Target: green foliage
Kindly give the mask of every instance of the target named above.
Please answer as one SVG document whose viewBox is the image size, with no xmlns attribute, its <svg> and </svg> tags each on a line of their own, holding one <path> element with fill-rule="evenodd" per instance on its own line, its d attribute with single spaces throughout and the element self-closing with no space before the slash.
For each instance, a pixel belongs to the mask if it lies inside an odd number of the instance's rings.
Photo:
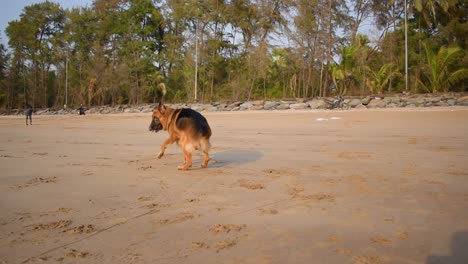
<svg viewBox="0 0 468 264">
<path fill-rule="evenodd" d="M 434 93 L 439 92 L 448 92 L 450 87 L 467 79 L 468 79 L 468 68 L 463 68 L 451 71 L 449 67 L 463 55 L 463 51 L 457 47 L 441 47 L 437 53 L 434 53 L 431 49 L 425 42 L 424 46 L 426 53 L 426 64 L 424 65 L 423 72 L 425 79 L 417 81 L 426 91 Z"/>
<path fill-rule="evenodd" d="M 395 92 L 404 90 L 404 24 L 402 18 L 404 7 L 400 1 L 290 0 L 198 0 L 194 1 L 162 0 L 95 0 L 91 7 L 65 10 L 58 4 L 47 1 L 25 7 L 18 20 L 11 21 L 6 31 L 9 41 L 9 50 L 0 46 L 0 107 L 15 108 L 27 101 L 37 107 L 77 106 L 82 103 L 87 105 L 152 103 L 164 95 L 166 101 L 204 101 L 259 99 L 343 95 Z M 466 52 L 468 27 L 465 1 L 449 0 L 440 1 L 418 0 L 409 2 L 408 32 L 410 89 L 414 91 L 434 92 L 443 91 L 464 91 L 468 90 L 466 75 L 468 57 Z M 368 36 L 358 33 L 364 22 L 370 21 L 371 17 L 381 31 L 380 39 L 371 41 Z"/>
<path fill-rule="evenodd" d="M 383 94 L 388 86 L 391 80 L 396 77 L 401 77 L 401 75 L 394 66 L 392 63 L 388 63 L 383 65 L 376 71 L 372 70 L 370 67 L 366 67 L 366 72 L 370 78 L 368 79 L 366 84 L 371 92 L 372 93 Z"/>
</svg>

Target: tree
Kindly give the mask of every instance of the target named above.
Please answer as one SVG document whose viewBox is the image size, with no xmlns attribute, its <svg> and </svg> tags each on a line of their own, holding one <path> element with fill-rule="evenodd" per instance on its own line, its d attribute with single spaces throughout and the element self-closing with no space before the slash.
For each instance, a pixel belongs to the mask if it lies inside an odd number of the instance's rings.
<svg viewBox="0 0 468 264">
<path fill-rule="evenodd" d="M 10 94 L 12 92 L 8 89 L 11 87 L 7 84 L 8 73 L 7 72 L 9 60 L 9 56 L 3 44 L 0 43 L 0 105 L 5 105 L 8 107 L 12 105 L 11 101 L 9 99 L 11 98 Z M 1 40 L 1 35 L 0 37 L 0 42 Z"/>
<path fill-rule="evenodd" d="M 64 11 L 60 7 L 60 5 L 46 1 L 45 2 L 25 7 L 19 21 L 14 21 L 10 22 L 6 30 L 9 40 L 9 44 L 14 50 L 14 54 L 16 61 L 22 64 L 21 67 L 30 67 L 33 75 L 31 79 L 33 85 L 32 98 L 32 105 L 36 103 L 36 96 L 42 94 L 43 100 L 37 102 L 44 107 L 50 106 L 53 95 L 53 87 L 47 87 L 47 78 L 52 75 L 47 74 L 53 64 L 54 52 L 56 39 L 54 38 L 62 32 L 65 15 Z"/>
<path fill-rule="evenodd" d="M 368 65 L 365 69 L 368 76 L 370 76 L 366 83 L 371 93 L 384 94 L 385 90 L 389 85 L 392 79 L 400 75 L 396 68 L 392 64 L 388 63 L 383 65 L 376 71 L 372 70 Z"/>
<path fill-rule="evenodd" d="M 423 44 L 426 52 L 426 62 L 423 73 L 425 80 L 418 80 L 419 84 L 427 91 L 432 93 L 439 92 L 448 92 L 450 87 L 468 78 L 468 68 L 463 68 L 452 71 L 450 69 L 451 64 L 463 55 L 464 52 L 458 47 L 441 47 L 436 55 L 427 44 Z"/>
</svg>

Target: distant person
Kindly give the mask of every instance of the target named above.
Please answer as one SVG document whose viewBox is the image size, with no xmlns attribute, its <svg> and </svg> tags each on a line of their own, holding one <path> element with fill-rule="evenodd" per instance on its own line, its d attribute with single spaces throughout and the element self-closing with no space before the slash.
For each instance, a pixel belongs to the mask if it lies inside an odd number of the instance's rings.
<svg viewBox="0 0 468 264">
<path fill-rule="evenodd" d="M 32 125 L 32 117 L 33 109 L 31 105 L 27 103 L 22 104 L 24 105 L 26 118 L 26 125 L 28 125 L 28 119 L 29 117 L 30 125 Z"/>
<path fill-rule="evenodd" d="M 85 109 L 82 104 L 81 104 L 79 108 L 78 107 L 79 115 L 85 115 Z"/>
</svg>

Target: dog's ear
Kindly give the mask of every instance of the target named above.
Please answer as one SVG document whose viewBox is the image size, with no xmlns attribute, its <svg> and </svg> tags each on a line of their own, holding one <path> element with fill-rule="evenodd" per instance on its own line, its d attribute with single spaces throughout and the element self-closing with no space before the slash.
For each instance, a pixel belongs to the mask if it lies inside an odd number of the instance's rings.
<svg viewBox="0 0 468 264">
<path fill-rule="evenodd" d="M 159 112 L 162 114 L 164 114 L 166 110 L 166 108 L 162 101 L 160 101 L 158 107 Z"/>
</svg>

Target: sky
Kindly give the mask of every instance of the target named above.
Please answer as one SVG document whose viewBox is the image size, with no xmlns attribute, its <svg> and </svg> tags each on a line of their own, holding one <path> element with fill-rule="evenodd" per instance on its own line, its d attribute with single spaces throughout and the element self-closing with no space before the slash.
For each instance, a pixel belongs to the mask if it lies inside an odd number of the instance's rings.
<svg viewBox="0 0 468 264">
<path fill-rule="evenodd" d="M 8 39 L 5 32 L 9 22 L 15 20 L 19 20 L 24 7 L 29 6 L 33 4 L 45 2 L 45 0 L 2 0 L 0 11 L 0 33 L 1 43 L 8 47 Z M 91 6 L 94 0 L 50 0 L 49 2 L 59 3 L 62 8 L 67 8 Z"/>
</svg>

